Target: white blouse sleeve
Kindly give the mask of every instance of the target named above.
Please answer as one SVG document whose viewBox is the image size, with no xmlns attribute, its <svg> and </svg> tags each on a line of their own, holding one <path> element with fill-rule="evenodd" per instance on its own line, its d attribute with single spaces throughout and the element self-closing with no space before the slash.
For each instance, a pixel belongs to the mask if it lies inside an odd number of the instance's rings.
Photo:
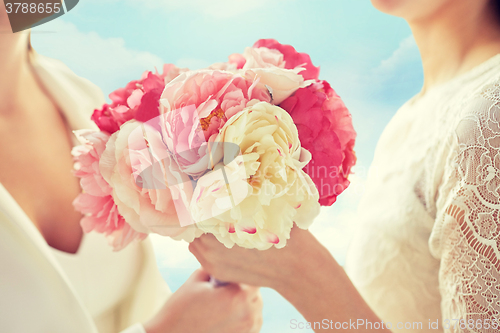
<svg viewBox="0 0 500 333">
<path fill-rule="evenodd" d="M 436 221 L 429 242 L 431 251 L 436 258 L 440 259 L 439 282 L 441 297 L 442 322 L 444 331 L 456 333 L 471 332 L 491 333 L 500 331 L 500 85 L 497 83 L 485 88 L 473 101 L 464 105 L 456 125 L 451 145 L 451 149 L 438 196 Z"/>
</svg>

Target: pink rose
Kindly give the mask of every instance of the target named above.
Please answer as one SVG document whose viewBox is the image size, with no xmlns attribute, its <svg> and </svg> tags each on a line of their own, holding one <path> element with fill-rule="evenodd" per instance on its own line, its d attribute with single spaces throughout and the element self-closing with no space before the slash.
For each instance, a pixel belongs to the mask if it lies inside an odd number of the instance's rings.
<svg viewBox="0 0 500 333">
<path fill-rule="evenodd" d="M 148 71 L 144 72 L 140 80 L 135 80 L 128 83 L 125 88 L 121 88 L 114 91 L 109 96 L 112 101 L 111 105 L 105 104 L 102 109 L 96 109 L 92 115 L 92 119 L 102 131 L 105 131 L 111 134 L 117 131 L 122 124 L 132 119 L 135 119 L 143 122 L 153 118 L 159 115 L 159 99 L 166 83 L 170 82 L 181 73 L 187 71 L 187 69 L 180 69 L 171 64 L 165 64 L 163 68 L 163 74 L 153 73 Z"/>
<path fill-rule="evenodd" d="M 289 45 L 281 44 L 273 39 L 261 39 L 256 42 L 253 46 L 255 48 L 260 48 L 264 47 L 272 50 L 276 50 L 283 54 L 285 64 L 284 68 L 289 69 L 293 69 L 297 67 L 302 67 L 306 69 L 299 73 L 304 77 L 305 80 L 318 79 L 319 75 L 319 67 L 315 67 L 312 63 L 309 55 L 305 53 L 301 53 L 297 52 L 293 46 Z"/>
<path fill-rule="evenodd" d="M 183 227 L 192 223 L 187 207 L 192 195 L 192 185 L 188 176 L 180 171 L 163 141 L 159 129 L 158 119 L 163 117 L 157 117 L 145 123 L 132 120 L 123 125 L 119 131 L 113 134 L 107 144 L 99 165 L 104 179 L 110 184 L 113 189 L 112 196 L 119 212 L 135 231 L 142 233 L 153 232 L 176 239 L 183 239 L 191 241 L 202 233 L 195 226 Z"/>
<path fill-rule="evenodd" d="M 312 179 L 319 191 L 321 205 L 331 205 L 336 201 L 336 197 L 349 185 L 347 177 L 356 161 L 356 157 L 353 149 L 356 136 L 352 123 L 351 115 L 340 98 L 326 81 L 319 81 L 307 87 L 297 90 L 294 94 L 279 105 L 290 113 L 297 128 L 302 146 L 312 154 L 312 160 L 304 169 Z"/>
<path fill-rule="evenodd" d="M 75 158 L 75 176 L 79 177 L 83 193 L 76 198 L 73 203 L 75 209 L 84 215 L 81 221 L 82 230 L 87 233 L 93 231 L 104 233 L 107 237 L 109 243 L 115 251 L 120 250 L 134 240 L 143 240 L 147 235 L 131 230 L 123 218 L 118 212 L 117 208 L 111 195 L 112 189 L 102 176 L 99 167 L 99 161 L 105 149 L 106 144 L 109 139 L 109 135 L 105 132 L 83 131 L 77 131 L 76 134 L 82 145 L 74 148 L 72 152 Z"/>
</svg>

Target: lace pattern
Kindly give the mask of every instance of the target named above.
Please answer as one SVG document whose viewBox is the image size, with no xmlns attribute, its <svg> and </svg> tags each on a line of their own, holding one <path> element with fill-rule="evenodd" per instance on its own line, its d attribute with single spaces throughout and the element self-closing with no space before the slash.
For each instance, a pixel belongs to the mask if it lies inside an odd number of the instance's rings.
<svg viewBox="0 0 500 333">
<path fill-rule="evenodd" d="M 456 148 L 449 158 L 445 180 L 440 190 L 436 222 L 429 241 L 431 252 L 441 260 L 439 272 L 439 287 L 442 299 L 441 304 L 443 323 L 448 319 L 450 324 L 443 326 L 445 332 L 461 333 L 470 332 L 492 333 L 500 331 L 500 84 L 497 82 L 486 87 L 466 103 L 458 119 L 454 139 Z M 464 320 L 462 324 L 456 324 L 453 319 Z M 491 323 L 494 319 L 498 321 L 498 325 Z"/>
</svg>

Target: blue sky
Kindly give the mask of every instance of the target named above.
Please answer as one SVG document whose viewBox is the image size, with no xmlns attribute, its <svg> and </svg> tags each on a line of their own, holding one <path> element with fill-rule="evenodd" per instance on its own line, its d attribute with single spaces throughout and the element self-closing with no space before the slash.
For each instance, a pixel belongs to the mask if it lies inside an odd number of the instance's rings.
<svg viewBox="0 0 500 333">
<path fill-rule="evenodd" d="M 358 136 L 355 148 L 358 156 L 358 164 L 351 179 L 352 184 L 332 207 L 325 208 L 310 229 L 342 264 L 348 244 L 356 225 L 356 208 L 363 191 L 364 182 L 378 138 L 386 124 L 401 105 L 420 90 L 422 83 L 422 71 L 419 53 L 408 27 L 403 20 L 380 13 L 373 8 L 368 0 L 101 0 L 81 0 L 73 10 L 58 19 L 33 29 L 32 44 L 39 53 L 61 60 L 79 75 L 89 79 L 100 87 L 106 95 L 115 89 L 140 76 L 142 72 L 169 63 L 193 69 L 204 67 L 214 62 L 225 61 L 229 54 L 242 51 L 260 38 L 274 38 L 312 56 L 313 64 L 321 66 L 320 78 L 329 81 L 351 111 Z M 195 259 L 188 253 L 186 244 L 153 236 L 160 269 L 172 289 L 176 289 L 198 265 Z M 276 293 L 267 289 L 263 291 L 265 302 L 265 321 L 262 333 L 301 332 L 290 328 L 290 319 L 300 319 L 300 315 Z"/>
</svg>

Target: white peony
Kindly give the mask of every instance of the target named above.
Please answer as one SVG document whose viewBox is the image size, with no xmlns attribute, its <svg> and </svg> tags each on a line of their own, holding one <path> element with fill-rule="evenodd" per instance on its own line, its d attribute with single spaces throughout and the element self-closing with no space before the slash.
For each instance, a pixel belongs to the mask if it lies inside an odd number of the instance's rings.
<svg viewBox="0 0 500 333">
<path fill-rule="evenodd" d="M 267 249 L 274 245 L 279 249 L 285 246 L 294 222 L 301 228 L 307 229 L 319 212 L 318 192 L 310 177 L 302 170 L 311 158 L 310 153 L 301 147 L 296 126 L 288 113 L 279 107 L 264 102 L 260 102 L 241 111 L 229 119 L 221 130 L 217 140 L 224 143 L 224 162 L 216 166 L 214 170 L 202 176 L 199 180 L 193 194 L 190 209 L 193 218 L 197 223 L 198 228 L 205 232 L 214 234 L 220 242 L 231 248 L 235 244 L 247 248 Z M 241 153 L 236 155 L 234 151 L 235 144 L 240 147 Z"/>
</svg>

